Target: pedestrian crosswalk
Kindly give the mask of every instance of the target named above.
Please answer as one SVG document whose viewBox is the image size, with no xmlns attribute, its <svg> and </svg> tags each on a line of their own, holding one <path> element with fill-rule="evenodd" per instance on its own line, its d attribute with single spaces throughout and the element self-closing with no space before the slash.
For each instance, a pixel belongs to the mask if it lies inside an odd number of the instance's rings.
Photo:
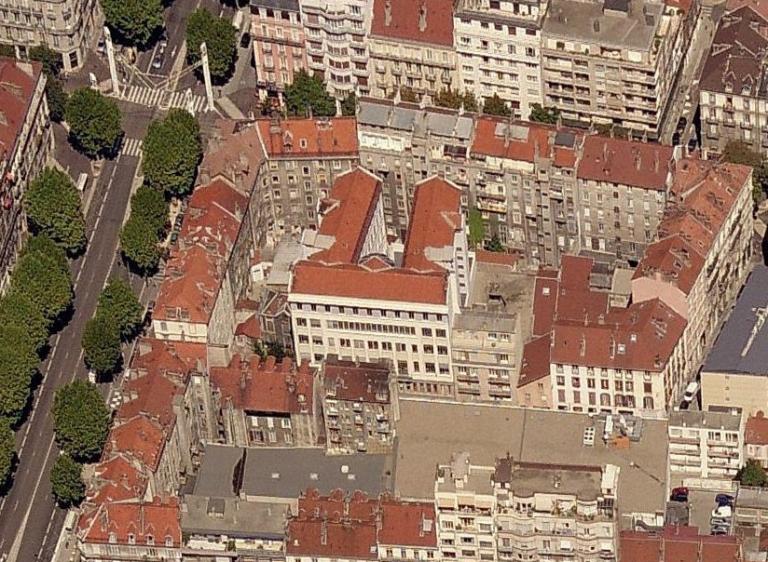
<svg viewBox="0 0 768 562">
<path fill-rule="evenodd" d="M 171 92 L 160 89 L 156 89 L 140 86 L 129 86 L 122 94 L 122 98 L 130 102 L 150 107 L 158 107 L 162 109 L 177 108 L 189 110 L 193 113 L 198 113 L 205 110 L 207 103 L 205 97 L 198 95 L 192 94 L 190 90 Z"/>
<path fill-rule="evenodd" d="M 133 156 L 138 157 L 141 153 L 142 143 L 142 139 L 124 138 L 122 146 L 121 153 L 127 156 Z"/>
</svg>

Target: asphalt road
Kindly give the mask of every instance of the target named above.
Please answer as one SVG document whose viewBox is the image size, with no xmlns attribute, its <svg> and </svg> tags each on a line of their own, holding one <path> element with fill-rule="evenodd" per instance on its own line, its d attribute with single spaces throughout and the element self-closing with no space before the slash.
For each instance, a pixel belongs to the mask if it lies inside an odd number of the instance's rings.
<svg viewBox="0 0 768 562">
<path fill-rule="evenodd" d="M 49 473 L 58 453 L 53 437 L 51 411 L 55 389 L 78 377 L 86 377 L 80 341 L 85 324 L 94 314 L 100 291 L 111 273 L 118 274 L 119 262 L 116 258 L 119 232 L 126 212 L 138 158 L 121 154 L 115 160 L 106 162 L 94 187 L 96 191 L 88 212 L 89 241 L 86 253 L 70 265 L 75 287 L 74 311 L 71 320 L 51 341 L 51 350 L 41 369 L 43 379 L 35 395 L 34 407 L 26 422 L 17 434 L 18 465 L 11 490 L 0 503 L 0 559 L 7 555 L 8 562 L 46 561 L 51 560 L 64 517 L 64 512 L 54 506 L 49 480 Z M 152 114 L 149 110 L 137 111 L 134 105 L 130 115 L 124 115 L 127 135 L 141 138 Z"/>
</svg>

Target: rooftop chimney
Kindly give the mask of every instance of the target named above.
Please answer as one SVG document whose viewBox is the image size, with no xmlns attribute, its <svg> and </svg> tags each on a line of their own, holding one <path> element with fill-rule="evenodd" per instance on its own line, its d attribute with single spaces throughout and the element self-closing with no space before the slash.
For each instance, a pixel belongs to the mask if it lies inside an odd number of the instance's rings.
<svg viewBox="0 0 768 562">
<path fill-rule="evenodd" d="M 423 33 L 426 31 L 427 25 L 427 10 L 426 1 L 423 0 L 419 12 L 419 31 Z"/>
<path fill-rule="evenodd" d="M 392 21 L 392 11 L 391 0 L 386 0 L 385 5 L 385 10 L 384 15 L 385 13 L 385 26 L 388 27 L 391 25 Z"/>
</svg>

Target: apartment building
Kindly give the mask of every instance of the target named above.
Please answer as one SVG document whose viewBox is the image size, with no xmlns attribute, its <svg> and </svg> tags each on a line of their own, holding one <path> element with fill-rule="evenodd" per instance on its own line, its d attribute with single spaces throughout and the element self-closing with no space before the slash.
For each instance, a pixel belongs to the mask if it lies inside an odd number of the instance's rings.
<svg viewBox="0 0 768 562">
<path fill-rule="evenodd" d="M 264 119 L 257 122 L 260 142 L 267 159 L 267 168 L 261 176 L 257 190 L 260 195 L 257 204 L 269 207 L 272 213 L 271 221 L 272 240 L 278 240 L 284 236 L 298 237 L 304 227 L 316 227 L 318 202 L 327 196 L 336 177 L 354 168 L 358 162 L 358 148 L 355 118 L 309 118 L 305 119 Z"/>
<path fill-rule="evenodd" d="M 438 466 L 435 490 L 439 545 L 443 559 L 482 560 L 539 560 L 552 558 L 593 562 L 617 559 L 618 512 L 617 505 L 619 467 L 609 464 L 604 467 L 517 462 L 509 456 L 497 459 L 494 466 L 472 466 L 467 452 L 453 455 L 451 464 Z"/>
<path fill-rule="evenodd" d="M 521 2 L 517 0 L 460 0 L 456 5 L 454 16 L 454 44 L 457 54 L 458 90 L 473 92 L 480 100 L 497 95 L 506 102 L 515 118 L 527 119 L 533 104 L 542 104 L 541 46 L 542 42 L 542 25 L 548 6 L 548 0 Z"/>
<path fill-rule="evenodd" d="M 372 17 L 372 2 L 368 0 L 303 0 L 301 4 L 302 16 L 307 42 L 306 46 L 308 68 L 312 73 L 323 76 L 329 92 L 335 97 L 341 99 L 352 93 L 362 96 L 369 94 L 368 44 L 366 39 L 370 32 Z"/>
<path fill-rule="evenodd" d="M 452 6 L 441 0 L 374 0 L 372 25 L 369 41 L 370 64 L 370 94 L 375 97 L 393 97 L 402 89 L 407 88 L 420 97 L 425 95 L 433 96 L 441 90 L 456 86 L 457 57 L 454 46 Z"/>
<path fill-rule="evenodd" d="M 210 388 L 215 418 L 209 422 L 212 427 L 218 427 L 215 437 L 223 443 L 239 446 L 315 446 L 320 433 L 319 410 L 314 394 L 315 374 L 306 361 L 296 366 L 289 357 L 278 363 L 274 357 L 270 356 L 263 360 L 256 356 L 245 357 L 236 354 L 227 367 L 210 367 Z"/>
<path fill-rule="evenodd" d="M 516 403 L 515 387 L 522 357 L 523 342 L 529 329 L 528 315 L 531 308 L 532 286 L 532 276 L 516 271 L 516 257 L 477 249 L 471 272 L 470 293 L 460 315 L 456 316 L 451 331 L 451 342 L 458 400 Z"/>
<path fill-rule="evenodd" d="M 89 49 L 95 37 L 99 36 L 103 20 L 103 15 L 98 0 L 38 0 L 32 3 L 25 0 L 9 0 L 0 5 L 0 44 L 14 46 L 20 55 L 26 55 L 31 47 L 46 45 L 59 55 L 65 72 L 77 70 L 83 66 Z"/>
<path fill-rule="evenodd" d="M 683 410 L 670 412 L 668 428 L 669 446 L 669 469 L 672 477 L 682 478 L 685 485 L 698 487 L 703 484 L 712 483 L 728 486 L 744 463 L 743 455 L 744 445 L 744 427 L 741 414 L 718 412 L 707 412 Z"/>
<path fill-rule="evenodd" d="M 542 35 L 542 71 L 544 106 L 558 108 L 564 120 L 619 126 L 633 131 L 634 135 L 656 139 L 667 108 L 674 79 L 679 69 L 680 54 L 687 46 L 681 31 L 684 13 L 673 6 L 656 1 L 646 2 L 639 0 L 609 0 L 585 3 L 574 0 L 552 0 L 544 21 Z"/>
<path fill-rule="evenodd" d="M 0 203 L 2 207 L 0 218 L 0 295 L 6 290 L 10 279 L 9 275 L 24 242 L 27 225 L 22 200 L 28 185 L 46 164 L 53 148 L 53 140 L 47 103 L 45 95 L 45 77 L 38 63 L 28 63 L 0 58 Z"/>
<path fill-rule="evenodd" d="M 433 178 L 417 184 L 414 211 L 405 244 L 397 253 L 387 243 L 383 209 L 381 180 L 360 168 L 337 178 L 328 198 L 321 203 L 322 214 L 318 231 L 305 231 L 303 242 L 308 258 L 294 264 L 289 292 L 294 347 L 297 358 L 308 359 L 314 366 L 331 354 L 346 360 L 369 362 L 385 359 L 391 361 L 402 391 L 452 396 L 453 392 L 449 330 L 467 291 L 468 256 L 465 229 L 459 190 L 444 180 Z"/>
<path fill-rule="evenodd" d="M 734 535 L 716 536 L 701 531 L 696 527 L 671 525 L 655 532 L 625 530 L 621 531 L 619 539 L 620 553 L 619 562 L 663 562 L 668 553 L 673 553 L 681 560 L 696 562 L 718 561 L 743 562 L 745 558 L 741 538 Z"/>
<path fill-rule="evenodd" d="M 578 216 L 579 230 L 582 234 L 582 254 L 593 256 L 596 260 L 610 263 L 615 262 L 636 265 L 646 248 L 654 239 L 666 205 L 673 176 L 674 160 L 672 147 L 592 135 L 585 137 L 576 173 L 579 193 Z"/>
<path fill-rule="evenodd" d="M 699 369 L 726 315 L 733 305 L 751 268 L 753 224 L 752 203 L 752 170 L 743 166 L 684 158 L 676 164 L 671 194 L 674 204 L 668 205 L 658 230 L 657 241 L 648 247 L 631 281 L 632 302 L 639 304 L 659 299 L 686 320 L 680 344 L 681 353 L 667 371 L 664 384 L 666 407 L 671 407 L 680 396 L 686 384 Z"/>
<path fill-rule="evenodd" d="M 391 374 L 391 366 L 385 361 L 374 363 L 364 363 L 340 360 L 329 357 L 322 363 L 320 375 L 324 385 L 323 412 L 328 452 L 338 454 L 366 453 L 382 453 L 391 449 L 395 435 L 395 424 L 398 416 L 397 399 L 397 381 Z"/>
<path fill-rule="evenodd" d="M 766 419 L 763 410 L 757 412 L 754 416 L 749 416 L 746 421 L 744 431 L 744 456 L 748 459 L 752 459 L 756 460 L 764 467 L 768 467 L 768 419 Z"/>
<path fill-rule="evenodd" d="M 762 357 L 763 351 L 768 345 L 768 332 L 764 326 L 768 304 L 764 289 L 768 279 L 768 267 L 759 262 L 753 268 L 700 371 L 702 409 L 708 411 L 740 411 L 745 416 L 753 417 L 765 409 L 768 392 L 768 369 Z"/>
<path fill-rule="evenodd" d="M 474 128 L 473 117 L 454 110 L 431 107 L 421 107 L 415 104 L 368 98 L 360 100 L 357 117 L 360 158 L 361 164 L 382 179 L 384 212 L 386 223 L 393 233 L 404 239 L 410 217 L 415 184 L 433 175 L 444 177 L 462 188 L 465 195 L 468 191 L 469 179 L 467 163 L 467 155 Z"/>
<path fill-rule="evenodd" d="M 749 537 L 761 537 L 768 524 L 768 490 L 758 487 L 754 487 L 740 486 L 737 492 L 733 510 L 734 520 L 734 524 L 742 536 Z"/>
<path fill-rule="evenodd" d="M 253 54 L 259 95 L 264 99 L 269 95 L 275 96 L 293 82 L 296 73 L 307 68 L 306 39 L 299 0 L 250 0 L 250 9 L 251 19 L 250 30 L 253 41 Z"/>
<path fill-rule="evenodd" d="M 699 98 L 702 126 L 702 150 L 711 158 L 718 157 L 729 141 L 742 141 L 757 152 L 764 153 L 768 148 L 768 124 L 766 100 L 766 64 L 761 55 L 768 47 L 768 20 L 757 8 L 747 4 L 723 15 L 713 40 L 713 45 L 705 64 L 700 82 Z"/>
<path fill-rule="evenodd" d="M 496 523 L 498 560 L 533 560 L 553 559 L 592 562 L 617 560 L 618 510 L 617 504 L 619 475 L 619 467 L 614 465 L 596 466 L 561 465 L 518 462 L 507 456 L 496 461 L 493 483 L 497 504 Z"/>
<path fill-rule="evenodd" d="M 453 455 L 449 463 L 437 467 L 434 496 L 437 519 L 438 546 L 442 559 L 481 560 L 496 561 L 496 528 L 495 519 L 497 504 L 492 478 L 494 474 L 494 467 L 471 464 L 469 453 L 461 452 Z"/>
</svg>

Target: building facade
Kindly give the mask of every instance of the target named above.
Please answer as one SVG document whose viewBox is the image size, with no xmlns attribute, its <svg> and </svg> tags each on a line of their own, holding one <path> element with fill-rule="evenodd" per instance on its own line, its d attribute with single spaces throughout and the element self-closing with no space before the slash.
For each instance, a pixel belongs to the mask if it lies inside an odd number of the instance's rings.
<svg viewBox="0 0 768 562">
<path fill-rule="evenodd" d="M 0 203 L 2 207 L 0 218 L 0 294 L 6 290 L 10 279 L 9 275 L 24 242 L 27 226 L 22 200 L 30 182 L 40 173 L 50 157 L 53 146 L 53 138 L 45 92 L 45 77 L 39 64 L 22 62 L 0 58 Z"/>
<path fill-rule="evenodd" d="M 99 35 L 104 20 L 98 0 L 41 0 L 32 3 L 21 0 L 11 0 L 0 7 L 0 44 L 10 45 L 15 47 L 20 55 L 26 55 L 31 47 L 45 45 L 60 55 L 64 72 L 74 71 L 82 67 L 94 37 Z"/>
</svg>

